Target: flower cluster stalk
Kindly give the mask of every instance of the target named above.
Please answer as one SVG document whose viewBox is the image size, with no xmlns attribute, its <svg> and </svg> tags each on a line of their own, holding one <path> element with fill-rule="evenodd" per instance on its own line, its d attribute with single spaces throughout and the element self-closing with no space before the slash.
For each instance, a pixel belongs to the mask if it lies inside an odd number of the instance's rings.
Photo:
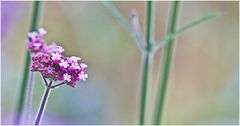
<svg viewBox="0 0 240 126">
<path fill-rule="evenodd" d="M 41 120 L 42 120 L 42 117 L 44 113 L 46 104 L 47 104 L 48 99 L 50 94 L 52 81 L 48 84 L 46 80 L 45 81 L 45 77 L 44 79 L 45 85 L 47 85 L 45 89 L 45 92 L 40 103 L 40 106 L 37 114 L 36 119 L 34 124 L 37 125 L 39 125 Z"/>
<path fill-rule="evenodd" d="M 142 49 L 143 56 L 142 61 L 142 74 L 140 98 L 139 125 L 143 125 L 147 122 L 147 118 L 149 115 L 149 110 L 146 108 L 149 108 L 150 104 L 151 88 L 151 80 L 152 68 L 153 58 L 152 49 L 154 34 L 154 6 L 152 1 L 147 1 L 147 6 L 146 31 L 146 47 Z"/>
<path fill-rule="evenodd" d="M 25 64 L 23 74 L 23 78 L 21 84 L 20 92 L 19 96 L 19 100 L 17 104 L 17 107 L 15 112 L 14 123 L 16 125 L 20 123 L 24 108 L 26 96 L 26 94 L 28 83 L 28 82 L 31 83 L 33 82 L 29 82 L 29 73 L 30 73 L 29 69 L 31 62 L 30 52 L 28 50 L 26 53 Z M 30 31 L 36 30 L 39 27 L 41 15 L 42 2 L 40 1 L 34 1 L 32 17 L 30 27 Z"/>
<path fill-rule="evenodd" d="M 50 79 L 48 82 L 46 78 L 42 76 L 45 86 L 45 91 L 42 97 L 42 101 L 41 99 L 40 104 L 35 120 L 34 125 L 40 125 L 40 123 L 42 119 L 43 115 L 45 111 L 46 105 L 48 101 L 50 94 L 51 90 L 59 87 L 67 83 L 64 82 L 66 81 L 59 82 L 61 83 L 53 84 L 54 83 L 53 80 Z"/>
<path fill-rule="evenodd" d="M 162 116 L 164 103 L 165 95 L 166 93 L 169 76 L 171 63 L 173 54 L 174 44 L 174 38 L 170 38 L 168 44 L 165 45 L 163 53 L 163 58 L 161 59 L 162 63 L 162 67 L 161 68 L 162 70 L 160 74 L 159 85 L 160 90 L 158 90 L 156 99 L 155 101 L 156 107 L 154 111 L 154 115 L 153 120 L 154 118 L 153 124 L 156 125 L 160 125 L 162 120 Z M 174 1 L 172 5 L 172 8 L 169 20 L 169 26 L 168 24 L 167 34 L 173 34 L 175 33 L 178 19 L 179 6 L 179 2 L 178 1 Z"/>
</svg>

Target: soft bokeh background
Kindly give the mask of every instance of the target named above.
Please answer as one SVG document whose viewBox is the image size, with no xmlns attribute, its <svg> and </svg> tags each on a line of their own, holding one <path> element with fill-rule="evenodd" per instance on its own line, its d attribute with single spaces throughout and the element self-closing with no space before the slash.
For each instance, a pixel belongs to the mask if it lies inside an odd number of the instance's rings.
<svg viewBox="0 0 240 126">
<path fill-rule="evenodd" d="M 49 43 L 54 41 L 63 46 L 66 50 L 65 55 L 76 55 L 81 57 L 88 65 L 89 80 L 84 83 L 80 82 L 76 89 L 66 86 L 52 91 L 43 120 L 42 124 L 137 124 L 139 96 L 141 63 L 141 54 L 131 38 L 108 11 L 102 6 L 100 2 L 44 2 L 44 11 L 42 19 L 42 26 L 48 30 L 48 34 L 45 40 Z M 238 2 L 182 2 L 179 26 L 187 23 L 198 17 L 220 10 L 228 14 L 193 28 L 178 37 L 170 77 L 170 82 L 168 88 L 164 113 L 163 124 L 238 124 L 239 113 L 239 99 L 238 95 L 239 89 L 238 43 L 239 39 L 239 11 Z M 32 2 L 1 2 L 2 6 L 1 53 L 1 99 L 1 110 L 2 124 L 11 124 L 19 93 L 20 83 L 22 76 L 23 66 L 26 48 L 24 43 L 29 27 L 31 12 Z M 170 7 L 170 2 L 157 2 L 156 29 L 156 41 L 164 36 L 167 23 L 168 14 Z M 145 18 L 145 2 L 113 2 L 116 6 L 124 15 L 128 19 L 128 12 L 132 9 L 136 9 L 140 16 L 141 27 L 144 28 Z M 40 75 L 36 73 L 35 81 L 32 120 L 35 117 L 44 88 Z M 160 59 L 162 50 L 159 50 L 154 58 L 154 63 L 153 80 L 152 85 L 156 90 Z"/>
</svg>

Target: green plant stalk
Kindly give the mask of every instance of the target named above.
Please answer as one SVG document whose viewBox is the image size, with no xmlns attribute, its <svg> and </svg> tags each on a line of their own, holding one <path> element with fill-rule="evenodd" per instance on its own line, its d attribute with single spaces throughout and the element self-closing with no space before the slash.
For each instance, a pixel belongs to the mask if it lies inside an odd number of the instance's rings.
<svg viewBox="0 0 240 126">
<path fill-rule="evenodd" d="M 198 25 L 208 21 L 215 18 L 223 15 L 223 13 L 221 12 L 214 12 L 216 13 L 212 13 L 208 15 L 201 17 L 195 20 L 190 23 L 183 26 L 176 30 L 175 33 L 168 35 L 162 39 L 161 38 L 160 42 L 155 45 L 154 45 L 155 50 L 160 49 L 158 48 L 162 47 L 169 42 L 169 40 L 176 37 L 185 31 L 195 26 L 199 26 Z"/>
<path fill-rule="evenodd" d="M 162 64 L 162 68 L 161 66 L 162 71 L 160 74 L 159 84 L 160 90 L 157 91 L 159 91 L 156 98 L 157 98 L 156 101 L 155 109 L 153 117 L 154 117 L 153 124 L 156 125 L 160 125 L 162 120 L 163 111 L 165 95 L 166 93 L 168 81 L 170 70 L 171 63 L 172 59 L 174 44 L 174 38 L 172 38 L 168 41 L 170 42 L 166 45 L 165 44 L 163 55 Z M 167 34 L 174 34 L 176 30 L 178 16 L 179 8 L 179 1 L 174 1 L 171 12 L 170 16 L 169 23 L 167 31 Z"/>
<path fill-rule="evenodd" d="M 14 124 L 16 125 L 20 123 L 21 117 L 23 112 L 25 100 L 27 87 L 27 84 L 29 80 L 29 67 L 31 63 L 31 60 L 30 53 L 28 50 L 26 53 L 25 64 L 23 74 L 23 78 L 21 83 L 21 87 L 19 97 L 19 101 L 18 101 L 16 110 L 15 115 L 16 113 L 14 120 Z M 42 2 L 40 1 L 34 1 L 33 11 L 32 16 L 30 28 L 30 31 L 32 31 L 36 30 L 39 26 L 40 21 L 41 13 Z"/>
<path fill-rule="evenodd" d="M 140 98 L 140 104 L 139 121 L 139 125 L 143 125 L 146 123 L 146 119 L 148 116 L 149 112 L 147 109 L 149 106 L 150 101 L 151 85 L 150 86 L 151 82 L 152 65 L 153 59 L 152 48 L 152 44 L 154 36 L 154 17 L 153 19 L 154 13 L 154 5 L 152 1 L 148 1 L 147 4 L 147 12 L 146 31 L 146 41 L 147 45 L 145 49 L 144 47 L 143 54 L 143 65 L 142 74 Z"/>
<path fill-rule="evenodd" d="M 119 11 L 111 2 L 107 1 L 101 1 L 102 5 L 111 12 L 111 13 L 117 20 L 124 29 L 130 34 L 134 33 L 133 32 L 133 31 L 130 26 L 128 22 L 124 17 Z"/>
<path fill-rule="evenodd" d="M 109 10 L 112 15 L 116 18 L 119 23 L 129 34 L 133 39 L 135 43 L 136 43 L 139 48 L 140 49 L 144 48 L 143 47 L 136 36 L 136 34 L 131 27 L 128 22 L 117 8 L 109 1 L 101 1 L 102 5 L 108 10 Z"/>
<path fill-rule="evenodd" d="M 147 115 L 148 115 L 147 106 L 149 106 L 147 101 L 149 101 L 150 100 L 146 98 L 149 98 L 150 89 L 148 88 L 150 88 L 149 83 L 150 85 L 151 72 L 151 68 L 153 60 L 153 58 L 152 53 L 148 52 L 147 52 L 143 54 L 143 59 L 142 57 L 143 65 L 142 73 L 141 86 L 140 103 L 139 120 L 139 125 L 144 125 L 146 121 Z"/>
<path fill-rule="evenodd" d="M 197 25 L 205 22 L 215 18 L 223 15 L 223 13 L 221 12 L 214 12 L 216 13 L 212 13 L 208 15 L 204 16 L 192 21 L 192 22 L 183 26 L 177 30 L 176 30 L 175 34 L 178 34 L 183 32 L 193 27 L 193 26 L 197 26 Z"/>
<path fill-rule="evenodd" d="M 155 26 L 154 18 L 154 14 L 155 10 L 153 1 L 147 1 L 147 14 L 146 29 L 146 38 L 147 46 L 147 50 L 151 51 L 151 46 L 153 45 L 151 45 L 154 41 L 153 42 L 154 36 L 154 24 Z"/>
</svg>

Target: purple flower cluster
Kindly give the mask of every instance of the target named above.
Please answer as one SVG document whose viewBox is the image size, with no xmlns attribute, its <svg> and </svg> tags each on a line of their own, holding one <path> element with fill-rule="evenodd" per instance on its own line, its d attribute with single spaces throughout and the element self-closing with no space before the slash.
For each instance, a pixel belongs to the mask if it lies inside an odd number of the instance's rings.
<svg viewBox="0 0 240 126">
<path fill-rule="evenodd" d="M 87 65 L 83 63 L 78 62 L 82 59 L 81 58 L 74 56 L 69 57 L 65 56 L 62 54 L 64 50 L 61 46 L 59 46 L 54 43 L 48 46 L 42 41 L 42 37 L 45 36 L 46 33 L 44 29 L 39 29 L 38 32 L 31 32 L 30 35 L 30 40 L 28 46 L 28 47 L 31 51 L 36 53 L 36 54 L 32 56 L 31 72 L 32 71 L 36 71 L 40 72 L 43 76 L 43 77 L 51 79 L 56 81 L 57 80 L 63 81 L 67 84 L 73 87 L 75 87 L 76 83 L 76 81 L 81 80 L 85 81 L 88 77 L 88 76 L 84 71 L 87 66 Z M 42 44 L 42 46 L 38 46 L 38 42 Z M 37 35 L 31 35 L 34 34 L 37 33 Z"/>
<path fill-rule="evenodd" d="M 27 41 L 27 46 L 30 51 L 35 53 L 43 51 L 43 49 L 46 45 L 43 39 L 47 33 L 47 31 L 45 29 L 41 28 L 39 29 L 38 30 L 38 31 L 29 32 L 28 35 L 29 39 Z"/>
</svg>

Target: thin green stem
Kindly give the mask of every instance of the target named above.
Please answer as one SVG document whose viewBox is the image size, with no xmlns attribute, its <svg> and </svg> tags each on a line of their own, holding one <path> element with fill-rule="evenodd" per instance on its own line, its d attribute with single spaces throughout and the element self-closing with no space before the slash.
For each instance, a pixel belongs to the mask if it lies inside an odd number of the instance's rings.
<svg viewBox="0 0 240 126">
<path fill-rule="evenodd" d="M 132 30 L 128 22 L 120 12 L 111 2 L 107 1 L 101 1 L 102 5 L 111 12 L 111 13 L 117 20 L 120 24 L 127 32 L 132 33 Z"/>
<path fill-rule="evenodd" d="M 44 115 L 46 105 L 50 94 L 51 89 L 52 81 L 48 82 L 50 83 L 48 84 L 47 81 L 44 81 L 45 85 L 48 85 L 48 86 L 45 87 L 45 92 L 40 103 L 39 109 L 35 120 L 34 125 L 39 125 L 42 119 L 43 113 Z"/>
<path fill-rule="evenodd" d="M 141 51 L 143 47 L 144 48 L 141 44 L 139 40 L 138 42 L 138 38 L 135 36 L 137 36 L 133 29 L 130 26 L 128 22 L 117 8 L 109 1 L 101 1 L 102 5 L 114 16 L 119 23 L 129 34 L 133 39 L 135 43 L 136 43 L 140 50 L 141 48 Z"/>
<path fill-rule="evenodd" d="M 166 45 L 165 44 L 163 55 L 162 64 L 162 68 L 161 66 L 162 71 L 160 75 L 159 83 L 159 87 L 160 89 L 157 95 L 156 104 L 154 113 L 153 124 L 155 125 L 159 125 L 161 124 L 163 112 L 164 102 L 166 92 L 168 81 L 170 70 L 171 63 L 172 59 L 174 44 L 174 38 L 172 38 L 168 41 L 170 42 Z M 179 3 L 178 1 L 174 1 L 171 12 L 169 22 L 167 34 L 171 34 L 175 33 L 176 29 L 178 16 L 179 8 Z"/>
<path fill-rule="evenodd" d="M 29 78 L 29 68 L 31 61 L 30 52 L 27 51 L 26 54 L 24 70 L 23 74 L 23 78 L 21 84 L 21 88 L 19 96 L 19 101 L 18 101 L 16 110 L 15 115 L 16 113 L 14 120 L 14 124 L 16 124 L 16 125 L 20 123 L 21 117 L 23 112 L 25 100 L 26 95 L 27 85 Z M 35 1 L 34 4 L 32 18 L 31 20 L 30 31 L 36 30 L 38 27 L 40 22 L 41 12 L 41 1 Z"/>
<path fill-rule="evenodd" d="M 154 21 L 152 17 L 154 16 L 154 6 L 152 1 L 148 1 L 147 4 L 147 12 L 146 31 L 146 42 L 147 46 L 144 51 L 143 54 L 143 64 L 142 75 L 141 86 L 140 105 L 139 121 L 139 125 L 143 125 L 146 123 L 146 119 L 148 116 L 148 112 L 150 112 L 146 109 L 149 107 L 150 101 L 149 103 L 150 98 L 151 88 L 151 80 L 152 64 L 153 60 L 152 49 L 152 41 L 154 34 Z"/>
<path fill-rule="evenodd" d="M 156 50 L 165 45 L 169 42 L 169 40 L 176 37 L 185 31 L 195 26 L 199 26 L 198 25 L 211 20 L 211 19 L 215 19 L 215 18 L 223 15 L 223 13 L 221 12 L 214 12 L 216 13 L 212 13 L 208 15 L 201 17 L 195 20 L 190 23 L 183 26 L 176 30 L 176 32 L 172 34 L 168 35 L 162 39 L 161 38 L 160 42 L 155 45 L 154 46 L 154 50 Z"/>
<path fill-rule="evenodd" d="M 149 92 L 150 94 L 149 90 L 150 86 L 149 88 L 150 81 L 152 61 L 153 60 L 152 55 L 151 53 L 144 53 L 143 58 L 143 65 L 142 74 L 141 87 L 140 104 L 139 122 L 139 125 L 144 125 L 146 121 L 146 118 L 148 114 L 147 111 L 147 107 L 149 103 L 147 99 L 149 96 Z"/>
<path fill-rule="evenodd" d="M 34 1 L 33 13 L 31 23 L 30 31 L 33 31 L 37 30 L 40 24 L 41 20 L 42 5 L 42 2 L 40 1 Z"/>
<path fill-rule="evenodd" d="M 146 47 L 149 49 L 147 50 L 151 50 L 151 45 L 154 41 L 153 42 L 154 36 L 154 24 L 155 26 L 154 19 L 154 14 L 155 10 L 154 6 L 153 1 L 147 1 L 147 15 L 146 30 L 146 37 L 147 45 L 150 47 Z"/>
<path fill-rule="evenodd" d="M 193 26 L 197 26 L 197 25 L 205 22 L 215 18 L 223 15 L 223 13 L 221 12 L 214 12 L 216 13 L 212 13 L 208 15 L 204 16 L 192 21 L 191 23 L 187 24 L 176 30 L 175 34 L 178 34 L 183 32 L 193 27 Z"/>
</svg>

